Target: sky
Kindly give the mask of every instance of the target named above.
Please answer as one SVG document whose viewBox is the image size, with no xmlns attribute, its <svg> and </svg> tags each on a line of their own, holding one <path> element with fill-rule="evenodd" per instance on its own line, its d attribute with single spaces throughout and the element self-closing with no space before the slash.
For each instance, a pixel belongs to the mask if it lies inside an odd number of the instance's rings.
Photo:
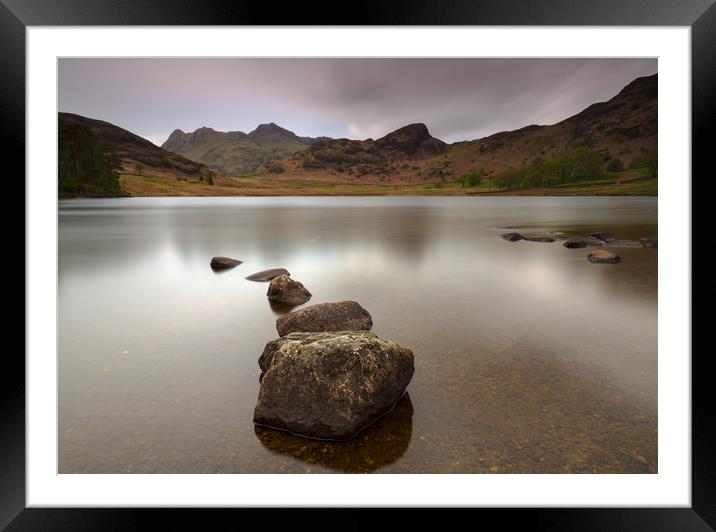
<svg viewBox="0 0 716 532">
<path fill-rule="evenodd" d="M 477 58 L 62 58 L 58 60 L 58 109 L 110 122 L 160 145 L 175 128 L 189 133 L 200 127 L 210 127 L 218 131 L 252 131 L 258 124 L 273 122 L 302 136 L 325 136 L 356 139 L 378 138 L 405 125 L 418 122 L 426 124 L 432 135 L 447 142 L 473 139 L 534 124 L 552 124 L 573 115 L 595 102 L 608 100 L 635 78 L 657 73 L 657 59 L 569 58 L 535 59 Z"/>
</svg>

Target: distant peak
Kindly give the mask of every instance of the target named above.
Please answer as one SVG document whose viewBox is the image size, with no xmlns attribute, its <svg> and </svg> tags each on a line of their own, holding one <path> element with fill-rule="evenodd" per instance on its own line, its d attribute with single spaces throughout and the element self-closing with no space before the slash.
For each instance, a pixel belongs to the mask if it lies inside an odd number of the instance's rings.
<svg viewBox="0 0 716 532">
<path fill-rule="evenodd" d="M 292 132 L 284 128 L 283 128 L 272 122 L 258 125 L 256 129 L 248 135 L 256 135 L 274 133 L 286 133 L 293 134 Z"/>
</svg>

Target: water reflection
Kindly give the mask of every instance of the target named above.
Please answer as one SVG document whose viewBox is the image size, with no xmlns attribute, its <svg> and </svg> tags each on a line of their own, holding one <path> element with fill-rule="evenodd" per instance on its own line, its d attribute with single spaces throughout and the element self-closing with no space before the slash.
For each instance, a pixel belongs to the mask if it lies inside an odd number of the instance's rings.
<svg viewBox="0 0 716 532">
<path fill-rule="evenodd" d="M 385 472 L 488 472 L 491 466 L 514 472 L 561 471 L 566 461 L 553 453 L 541 462 L 531 459 L 551 447 L 568 458 L 583 450 L 577 471 L 644 472 L 656 467 L 657 345 L 657 249 L 624 248 L 620 265 L 589 264 L 586 249 L 569 250 L 556 243 L 507 242 L 498 237 L 510 224 L 529 237 L 560 231 L 559 238 L 601 230 L 626 240 L 657 235 L 657 199 L 649 198 L 384 198 L 173 198 L 61 201 L 59 217 L 59 467 L 61 472 L 284 472 L 361 470 L 371 465 L 365 459 L 348 465 L 348 453 L 328 455 L 335 465 L 293 459 L 291 437 L 256 434 L 252 421 L 259 374 L 257 360 L 267 342 L 276 337 L 275 318 L 290 309 L 267 301 L 268 284 L 246 281 L 245 276 L 267 268 L 284 267 L 314 295 L 306 305 L 352 298 L 372 314 L 376 334 L 412 348 L 417 371 L 408 389 L 414 406 L 411 445 L 372 446 L 366 455 Z M 218 254 L 245 261 L 220 276 L 206 266 Z M 541 397 L 546 408 L 569 414 L 551 427 L 533 406 Z M 387 431 L 400 444 L 401 428 Z M 599 442 L 592 452 L 583 442 Z M 607 410 L 611 397 L 622 398 Z M 523 449 L 514 449 L 518 433 Z"/>
<path fill-rule="evenodd" d="M 375 471 L 399 459 L 408 448 L 412 434 L 413 405 L 407 392 L 396 404 L 392 411 L 364 430 L 351 440 L 343 442 L 323 441 L 296 436 L 289 433 L 257 425 L 255 427 L 256 436 L 263 446 L 275 453 L 293 457 L 309 464 L 314 464 L 347 473 L 362 473 Z"/>
</svg>

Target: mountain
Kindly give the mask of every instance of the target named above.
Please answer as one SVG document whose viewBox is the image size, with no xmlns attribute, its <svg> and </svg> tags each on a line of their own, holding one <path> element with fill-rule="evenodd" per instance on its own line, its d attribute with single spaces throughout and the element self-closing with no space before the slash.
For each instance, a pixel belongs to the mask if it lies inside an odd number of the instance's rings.
<svg viewBox="0 0 716 532">
<path fill-rule="evenodd" d="M 473 172 L 489 175 L 525 167 L 537 160 L 555 158 L 574 148 L 585 147 L 598 151 L 604 162 L 616 159 L 625 167 L 637 159 L 657 155 L 657 105 L 658 83 L 656 75 L 635 79 L 609 101 L 594 104 L 577 114 L 553 125 L 531 125 L 514 131 L 502 132 L 477 140 L 446 144 L 430 135 L 424 124 L 413 124 L 397 130 L 378 140 L 355 140 L 341 139 L 321 141 L 283 160 L 268 163 L 260 170 L 259 175 L 287 174 L 297 178 L 360 183 L 406 184 L 445 182 Z"/>
<path fill-rule="evenodd" d="M 302 150 L 326 138 L 299 137 L 294 133 L 273 123 L 260 125 L 248 134 L 240 131 L 220 132 L 208 127 L 202 127 L 189 134 L 176 129 L 163 144 L 162 148 L 179 154 L 206 165 L 210 168 L 225 175 L 237 175 L 253 172 L 270 160 L 286 158 L 297 151 Z"/>
<path fill-rule="evenodd" d="M 95 197 L 118 196 L 126 195 L 120 184 L 120 174 L 133 174 L 171 176 L 177 180 L 203 177 L 210 171 L 204 165 L 158 147 L 149 141 L 110 123 L 73 114 L 60 112 L 58 116 L 58 187 L 60 197 L 73 197 L 82 196 Z"/>
</svg>

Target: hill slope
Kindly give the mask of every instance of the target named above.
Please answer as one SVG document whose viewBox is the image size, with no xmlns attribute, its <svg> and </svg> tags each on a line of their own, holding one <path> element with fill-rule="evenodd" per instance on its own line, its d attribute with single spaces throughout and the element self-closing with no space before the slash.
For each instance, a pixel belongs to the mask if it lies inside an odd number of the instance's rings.
<svg viewBox="0 0 716 532">
<path fill-rule="evenodd" d="M 208 173 L 208 169 L 203 165 L 158 147 L 147 140 L 110 123 L 69 113 L 58 113 L 58 188 L 60 197 L 75 197 L 80 196 L 95 197 L 118 196 L 127 195 L 120 185 L 120 175 L 125 174 L 155 174 L 177 179 L 202 178 Z"/>
<path fill-rule="evenodd" d="M 177 128 L 162 145 L 162 148 L 182 155 L 188 158 L 206 165 L 210 168 L 225 175 L 237 175 L 252 172 L 272 159 L 281 159 L 315 144 L 324 138 L 301 137 L 273 123 L 259 125 L 254 131 L 247 134 L 240 131 L 220 132 L 208 127 L 202 127 L 191 133 L 185 133 Z"/>
<path fill-rule="evenodd" d="M 285 174 L 302 179 L 361 184 L 417 184 L 449 182 L 472 171 L 487 175 L 525 167 L 535 160 L 554 158 L 573 148 L 583 146 L 599 151 L 604 160 L 618 159 L 626 167 L 637 157 L 655 156 L 657 152 L 657 74 L 635 80 L 607 102 L 595 103 L 579 113 L 554 125 L 532 125 L 513 131 L 499 133 L 480 139 L 447 145 L 430 136 L 425 125 L 416 124 L 402 128 L 376 141 L 369 139 L 362 141 L 343 139 L 321 142 L 284 160 L 267 164 L 258 174 L 267 176 Z"/>
</svg>

